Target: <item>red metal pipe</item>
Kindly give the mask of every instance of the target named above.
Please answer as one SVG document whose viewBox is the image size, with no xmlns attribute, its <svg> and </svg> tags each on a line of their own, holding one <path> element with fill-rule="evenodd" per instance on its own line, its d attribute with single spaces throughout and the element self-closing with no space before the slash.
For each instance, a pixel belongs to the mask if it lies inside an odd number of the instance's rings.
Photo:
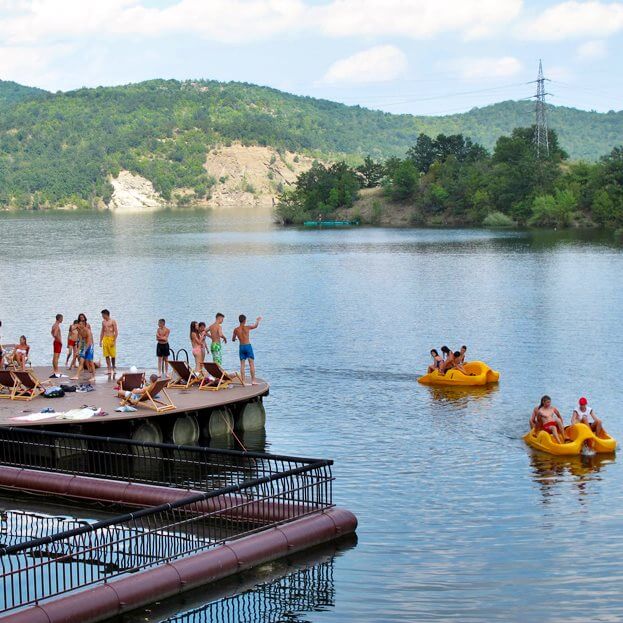
<svg viewBox="0 0 623 623">
<path fill-rule="evenodd" d="M 305 517 L 240 539 L 225 543 L 208 551 L 178 560 L 89 589 L 75 592 L 0 617 L 2 623 L 96 623 L 131 610 L 175 595 L 298 551 L 324 543 L 355 531 L 357 526 L 357 518 L 346 509 L 334 508 L 326 511 Z"/>
<path fill-rule="evenodd" d="M 41 493 L 55 494 L 82 500 L 100 501 L 144 508 L 174 501 L 200 492 L 199 491 L 114 480 L 7 466 L 0 466 L 0 488 Z M 315 509 L 301 504 L 288 504 L 270 501 L 249 503 L 245 496 L 229 494 L 215 497 L 196 504 L 195 508 L 201 512 L 211 513 L 218 512 L 223 517 L 272 522 L 288 520 Z"/>
</svg>

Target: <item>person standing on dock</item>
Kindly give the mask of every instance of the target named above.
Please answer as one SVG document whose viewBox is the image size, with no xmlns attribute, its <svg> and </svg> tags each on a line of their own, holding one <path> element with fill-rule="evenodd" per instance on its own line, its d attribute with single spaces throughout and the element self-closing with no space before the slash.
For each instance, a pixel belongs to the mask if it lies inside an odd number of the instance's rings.
<svg viewBox="0 0 623 623">
<path fill-rule="evenodd" d="M 258 385 L 255 376 L 254 352 L 250 341 L 250 331 L 256 329 L 260 323 L 263 317 L 258 317 L 255 324 L 249 325 L 245 324 L 247 319 L 245 315 L 241 314 L 239 318 L 240 325 L 234 329 L 233 333 L 232 342 L 239 340 L 240 373 L 242 384 L 245 385 L 245 362 L 249 360 L 249 367 L 251 378 L 251 385 Z"/>
<path fill-rule="evenodd" d="M 159 319 L 156 334 L 157 345 L 158 375 L 164 378 L 168 373 L 168 358 L 170 355 L 170 348 L 168 340 L 170 333 L 170 329 L 166 325 L 165 319 Z"/>
<path fill-rule="evenodd" d="M 58 366 L 60 354 L 62 353 L 63 347 L 61 331 L 61 327 L 60 326 L 63 321 L 63 314 L 56 314 L 55 321 L 51 329 L 51 334 L 53 338 L 53 357 L 52 364 L 53 372 L 50 378 L 61 378 L 61 374 Z"/>
<path fill-rule="evenodd" d="M 105 309 L 100 312 L 103 318 L 100 336 L 100 346 L 107 365 L 107 375 L 114 379 L 116 375 L 116 343 L 118 335 L 118 328 L 116 320 L 111 319 L 109 309 Z"/>
<path fill-rule="evenodd" d="M 208 334 L 211 339 L 211 344 L 210 349 L 213 361 L 222 367 L 222 342 L 227 343 L 226 337 L 223 335 L 222 325 L 224 318 L 224 314 L 220 313 L 216 313 L 215 322 L 208 327 Z"/>
<path fill-rule="evenodd" d="M 89 382 L 95 382 L 94 343 L 93 334 L 89 324 L 87 323 L 86 320 L 80 320 L 79 325 L 78 333 L 80 341 L 79 364 L 76 376 L 70 378 L 72 380 L 79 380 L 83 370 L 86 369 L 90 374 Z"/>
</svg>

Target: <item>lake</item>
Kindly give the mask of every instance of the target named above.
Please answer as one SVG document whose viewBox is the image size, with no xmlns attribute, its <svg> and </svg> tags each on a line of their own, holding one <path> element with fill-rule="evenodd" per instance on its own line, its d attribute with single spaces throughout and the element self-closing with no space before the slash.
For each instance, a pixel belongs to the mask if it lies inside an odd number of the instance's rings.
<svg viewBox="0 0 623 623">
<path fill-rule="evenodd" d="M 275 621 L 615 621 L 623 617 L 623 567 L 619 559 L 623 542 L 623 469 L 614 457 L 563 460 L 534 454 L 522 441 L 531 409 L 546 392 L 568 420 L 578 397 L 585 394 L 611 434 L 623 441 L 623 423 L 619 415 L 622 381 L 614 362 L 622 350 L 623 255 L 606 234 L 469 230 L 403 230 L 367 228 L 331 231 L 279 229 L 264 212 L 173 212 L 120 216 L 73 213 L 0 214 L 2 240 L 0 317 L 5 340 L 27 334 L 35 365 L 51 359 L 49 329 L 58 311 L 69 321 L 81 311 L 99 328 L 99 310 L 107 306 L 120 324 L 119 364 L 154 367 L 156 319 L 166 317 L 174 348 L 188 347 L 188 324 L 223 311 L 228 336 L 239 313 L 265 318 L 253 337 L 258 373 L 270 381 L 265 446 L 269 451 L 334 458 L 335 501 L 359 517 L 358 544 L 330 558 L 331 600 L 316 599 Z M 419 386 L 415 379 L 429 365 L 429 349 L 446 343 L 455 348 L 467 343 L 470 355 L 501 371 L 500 385 L 489 389 L 454 391 Z M 225 367 L 237 367 L 236 347 L 225 347 Z M 253 604 L 261 603 L 267 586 L 255 590 Z M 316 572 L 326 576 L 326 559 Z"/>
</svg>

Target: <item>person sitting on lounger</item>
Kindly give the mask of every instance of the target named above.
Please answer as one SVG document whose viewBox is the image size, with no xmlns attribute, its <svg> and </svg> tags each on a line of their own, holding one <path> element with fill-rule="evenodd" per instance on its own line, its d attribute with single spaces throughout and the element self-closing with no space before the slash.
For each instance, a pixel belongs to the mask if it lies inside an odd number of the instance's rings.
<svg viewBox="0 0 623 623">
<path fill-rule="evenodd" d="M 149 379 L 151 384 L 142 386 L 144 387 L 129 390 L 119 390 L 117 394 L 118 397 L 124 399 L 129 399 L 130 402 L 135 402 L 139 401 L 142 396 L 147 392 L 151 392 L 159 378 L 156 374 L 152 374 Z"/>
<path fill-rule="evenodd" d="M 433 363 L 428 366 L 428 373 L 432 373 L 436 370 L 439 370 L 443 362 L 443 358 L 441 357 L 436 349 L 431 349 L 430 353 L 433 359 Z"/>
<path fill-rule="evenodd" d="M 594 413 L 593 409 L 588 404 L 586 397 L 581 397 L 578 402 L 578 406 L 573 411 L 571 422 L 573 424 L 582 423 L 590 427 L 596 435 L 601 435 L 603 432 L 603 427 L 601 421 Z"/>
<path fill-rule="evenodd" d="M 533 411 L 530 421 L 530 427 L 536 431 L 543 430 L 552 435 L 557 443 L 564 443 L 564 425 L 562 417 L 558 409 L 551 404 L 551 398 L 545 394 L 541 399 L 540 404 Z"/>
<path fill-rule="evenodd" d="M 12 355 L 12 359 L 13 363 L 19 367 L 21 371 L 25 371 L 30 349 L 30 346 L 28 345 L 26 336 L 22 335 L 19 343 L 16 347 Z"/>
</svg>

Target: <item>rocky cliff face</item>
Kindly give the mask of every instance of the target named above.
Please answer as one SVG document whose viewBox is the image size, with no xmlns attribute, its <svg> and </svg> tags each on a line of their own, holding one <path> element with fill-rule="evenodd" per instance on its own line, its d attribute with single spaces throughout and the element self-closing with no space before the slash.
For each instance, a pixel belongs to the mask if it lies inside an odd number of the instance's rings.
<svg viewBox="0 0 623 623">
<path fill-rule="evenodd" d="M 216 148 L 207 155 L 205 167 L 208 172 L 217 181 L 211 190 L 211 196 L 206 202 L 206 206 L 219 208 L 232 207 L 271 207 L 275 198 L 282 188 L 294 183 L 300 173 L 310 168 L 313 161 L 310 157 L 288 152 L 279 152 L 270 147 L 252 146 L 245 146 L 237 144 Z"/>
<path fill-rule="evenodd" d="M 164 203 L 161 197 L 155 190 L 152 183 L 148 180 L 138 175 L 122 170 L 117 178 L 111 178 L 110 181 L 114 189 L 113 194 L 108 207 L 112 210 L 118 212 L 137 212 L 152 211 L 163 207 Z"/>
<path fill-rule="evenodd" d="M 233 145 L 214 148 L 206 155 L 205 169 L 215 182 L 211 188 L 208 198 L 185 205 L 216 208 L 244 207 L 271 209 L 279 192 L 295 182 L 298 175 L 310 168 L 313 161 L 311 157 L 289 152 L 281 152 L 269 147 Z M 139 175 L 123 170 L 117 177 L 110 180 L 114 190 L 108 208 L 116 212 L 135 212 L 154 211 L 167 205 L 176 206 L 176 199 L 188 194 L 192 195 L 192 190 L 178 189 L 173 192 L 174 200 L 166 203 L 155 189 L 150 181 Z"/>
</svg>

